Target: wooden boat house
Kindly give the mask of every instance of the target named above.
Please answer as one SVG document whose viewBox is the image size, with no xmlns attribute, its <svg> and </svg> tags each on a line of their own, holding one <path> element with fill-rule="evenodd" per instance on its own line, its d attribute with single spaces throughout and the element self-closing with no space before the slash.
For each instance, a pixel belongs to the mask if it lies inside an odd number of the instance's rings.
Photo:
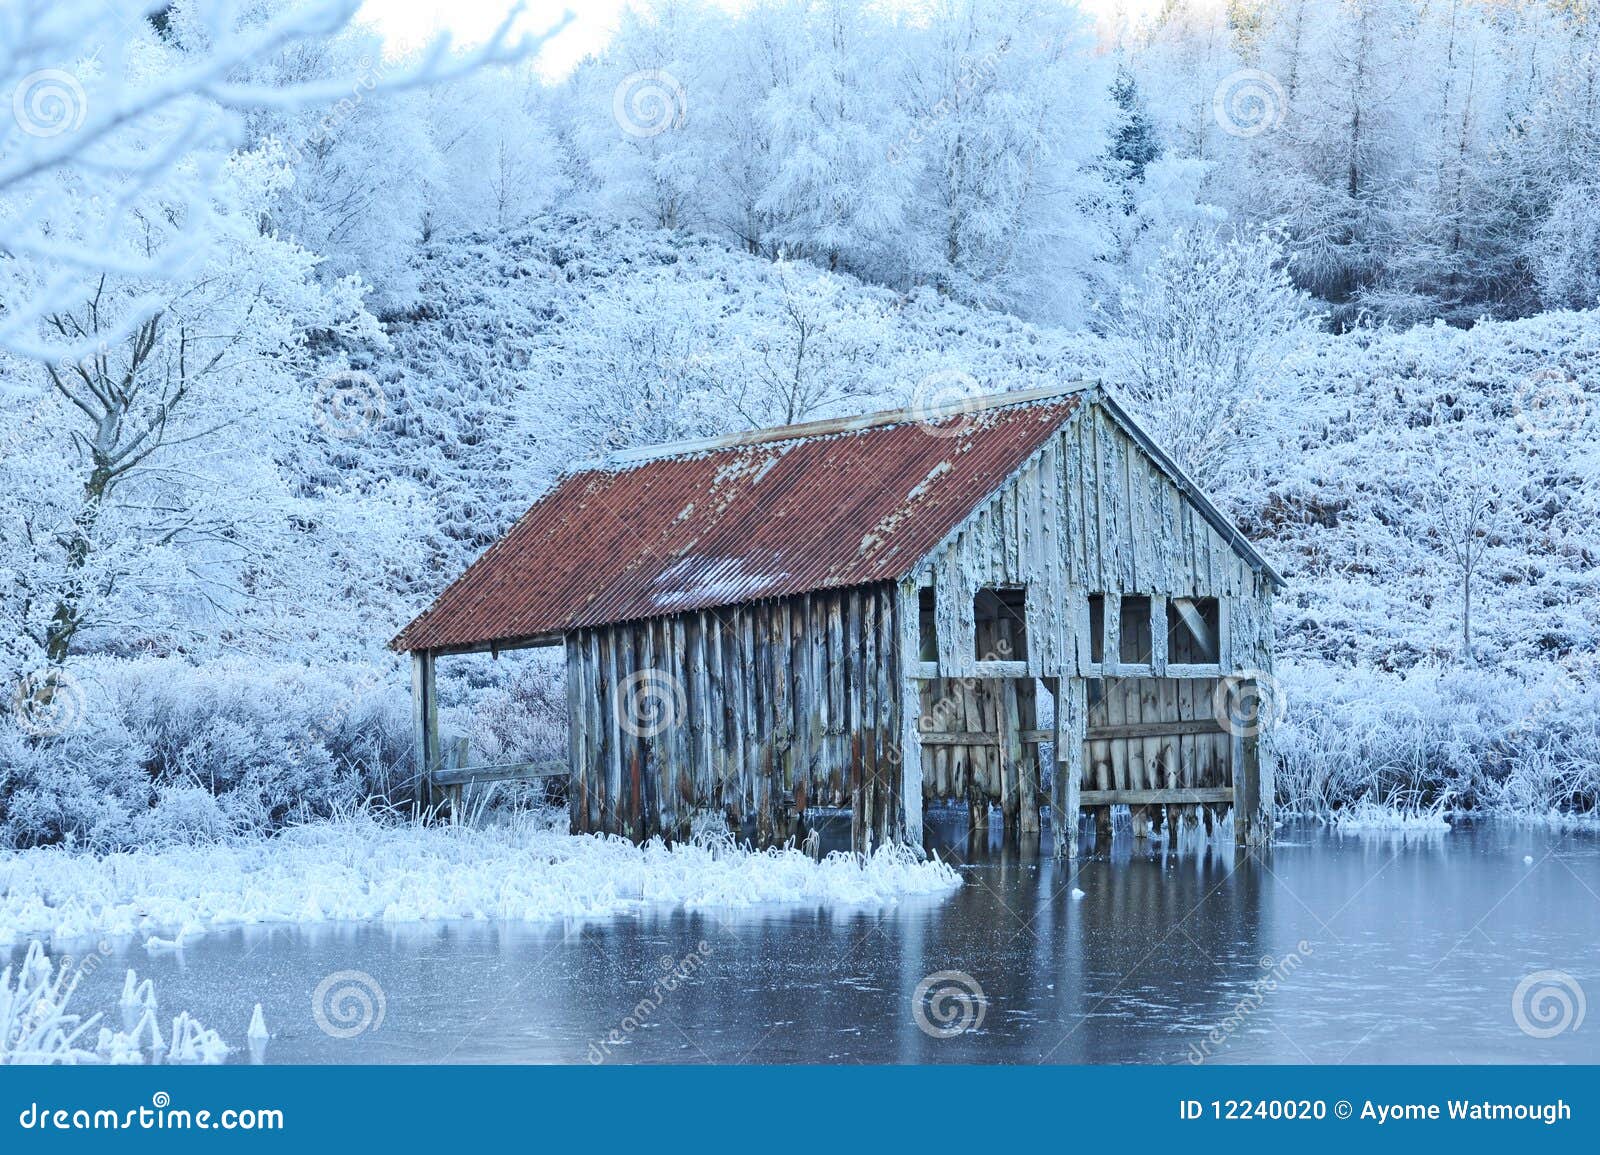
<svg viewBox="0 0 1600 1155">
<path fill-rule="evenodd" d="M 761 844 L 786 841 L 815 807 L 849 806 L 858 849 L 921 836 L 925 805 L 963 803 L 982 822 L 996 805 L 1008 826 L 1035 832 L 1048 812 L 1057 854 L 1077 854 L 1079 810 L 1091 808 L 1106 831 L 1112 804 L 1132 806 L 1137 834 L 1152 822 L 1198 822 L 1231 805 L 1240 841 L 1270 838 L 1273 791 L 1270 752 L 1249 704 L 1272 669 L 1271 599 L 1282 579 L 1173 462 L 1097 385 L 1000 395 L 934 412 L 888 412 L 627 452 L 567 474 L 391 644 L 412 654 L 418 761 L 435 786 L 508 774 L 442 766 L 434 685 L 435 662 L 448 655 L 547 645 L 564 647 L 570 736 L 565 774 L 573 830 L 685 838 L 696 815 L 714 811 Z"/>
</svg>

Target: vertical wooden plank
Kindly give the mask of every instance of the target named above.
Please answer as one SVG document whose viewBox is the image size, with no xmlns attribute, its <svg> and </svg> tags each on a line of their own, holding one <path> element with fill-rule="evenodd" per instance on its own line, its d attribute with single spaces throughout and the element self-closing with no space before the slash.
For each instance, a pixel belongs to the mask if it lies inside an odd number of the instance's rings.
<svg viewBox="0 0 1600 1155">
<path fill-rule="evenodd" d="M 565 681 L 566 712 L 568 723 L 568 746 L 567 755 L 568 771 L 567 794 L 569 830 L 574 833 L 582 832 L 583 816 L 581 812 L 581 780 L 584 761 L 584 741 L 586 732 L 582 722 L 582 706 L 584 690 L 584 670 L 579 649 L 578 634 L 573 632 L 564 635 Z"/>
<path fill-rule="evenodd" d="M 810 723 L 813 693 L 811 677 L 811 644 L 808 631 L 807 596 L 803 595 L 790 602 L 791 640 L 790 658 L 793 679 L 791 732 L 794 751 L 793 755 L 795 800 L 797 808 L 803 809 L 812 802 L 811 796 L 814 753 L 810 741 Z"/>
<path fill-rule="evenodd" d="M 1107 593 L 1102 596 L 1103 614 L 1102 639 L 1103 647 L 1103 670 L 1108 678 L 1117 675 L 1121 660 L 1121 599 L 1118 593 Z"/>
<path fill-rule="evenodd" d="M 720 808 L 721 792 L 715 775 L 710 728 L 707 660 L 706 617 L 704 613 L 694 613 L 687 617 L 686 628 L 689 651 L 689 676 L 687 680 L 688 716 L 693 769 L 694 793 L 705 808 Z"/>
<path fill-rule="evenodd" d="M 921 807 L 920 748 L 910 752 L 916 755 L 915 767 L 909 757 L 903 718 L 904 700 L 901 673 L 903 666 L 900 596 L 897 586 L 886 584 L 877 588 L 878 612 L 878 648 L 879 772 L 884 784 L 885 808 L 892 835 L 897 841 L 911 842 L 911 829 L 914 824 L 918 832 L 914 845 L 921 845 Z M 917 812 L 914 823 L 911 811 Z"/>
<path fill-rule="evenodd" d="M 730 740 L 730 728 L 743 726 L 745 716 L 737 704 L 737 688 L 729 685 L 730 676 L 738 677 L 739 663 L 736 650 L 729 652 L 734 643 L 725 618 L 737 619 L 742 607 L 734 606 L 725 611 L 702 611 L 697 615 L 702 628 L 704 668 L 701 726 L 715 804 L 726 813 L 731 805 L 737 811 L 737 797 L 744 773 L 741 744 Z"/>
<path fill-rule="evenodd" d="M 841 671 L 841 716 L 847 768 L 846 785 L 852 812 L 852 848 L 859 853 L 870 849 L 870 840 L 867 784 L 864 779 L 862 720 L 861 629 L 859 590 L 851 588 L 840 596 L 841 640 L 835 651 L 839 656 L 838 666 Z"/>
<path fill-rule="evenodd" d="M 1087 724 L 1086 684 L 1084 679 L 1074 677 L 1057 679 L 1055 700 L 1056 762 L 1053 789 L 1052 822 L 1056 856 L 1075 860 L 1078 853 L 1079 798 L 1084 770 L 1085 733 Z"/>
<path fill-rule="evenodd" d="M 836 802 L 830 795 L 833 766 L 827 734 L 829 720 L 828 707 L 827 617 L 824 593 L 807 595 L 808 617 L 812 666 L 810 676 L 810 722 L 813 771 L 818 804 L 832 805 Z"/>
<path fill-rule="evenodd" d="M 956 551 L 949 551 L 938 567 L 935 588 L 935 612 L 938 643 L 940 675 L 947 678 L 971 674 L 976 645 L 973 630 L 973 592 L 959 566 Z"/>
<path fill-rule="evenodd" d="M 619 670 L 615 629 L 607 628 L 598 631 L 609 691 L 605 718 L 609 721 L 605 771 L 606 783 L 604 797 L 608 812 L 605 817 L 606 827 L 610 832 L 626 835 L 625 808 L 622 786 L 623 749 L 630 737 L 620 723 L 628 708 L 622 680 L 625 672 Z"/>
<path fill-rule="evenodd" d="M 1106 717 L 1108 726 L 1120 726 L 1126 723 L 1126 707 L 1128 679 L 1118 678 L 1106 680 Z M 1129 789 L 1128 740 L 1121 738 L 1115 738 L 1109 741 L 1112 776 L 1115 790 Z"/>
<path fill-rule="evenodd" d="M 750 750 L 750 786 L 743 795 L 747 813 L 754 813 L 757 846 L 770 846 L 773 841 L 773 800 L 774 778 L 778 772 L 773 760 L 773 686 L 770 679 L 773 666 L 773 620 L 767 606 L 757 605 L 749 612 L 750 632 L 755 648 L 754 661 L 750 662 L 750 731 L 755 737 L 754 749 Z"/>
<path fill-rule="evenodd" d="M 1220 596 L 1217 600 L 1218 622 L 1218 658 L 1220 668 L 1225 675 L 1237 669 L 1234 658 L 1235 651 L 1233 635 L 1233 598 Z"/>
<path fill-rule="evenodd" d="M 1153 674 L 1157 677 L 1165 677 L 1169 656 L 1167 597 L 1160 595 L 1155 595 L 1150 598 L 1151 614 L 1150 628 L 1152 651 L 1151 661 Z"/>
<path fill-rule="evenodd" d="M 826 597 L 829 719 L 827 740 L 830 752 L 830 794 L 842 801 L 850 798 L 850 775 L 852 768 L 849 761 L 848 732 L 850 717 L 846 694 L 846 663 L 844 609 L 842 595 L 831 591 Z"/>
<path fill-rule="evenodd" d="M 860 681 L 852 697 L 858 704 L 860 722 L 856 730 L 860 764 L 863 822 L 873 849 L 882 844 L 885 824 L 878 778 L 877 681 L 876 677 L 877 653 L 876 601 L 872 591 L 852 591 L 852 628 L 855 639 L 854 650 L 859 656 Z"/>
<path fill-rule="evenodd" d="M 425 811 L 433 805 L 432 773 L 439 766 L 439 743 L 435 665 L 435 655 L 429 650 L 416 650 L 411 653 L 412 667 L 413 753 L 419 803 Z"/>
</svg>

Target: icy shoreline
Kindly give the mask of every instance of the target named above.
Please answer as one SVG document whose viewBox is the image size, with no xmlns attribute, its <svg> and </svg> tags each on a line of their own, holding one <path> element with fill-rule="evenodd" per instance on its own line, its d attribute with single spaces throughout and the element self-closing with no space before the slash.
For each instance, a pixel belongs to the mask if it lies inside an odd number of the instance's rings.
<svg viewBox="0 0 1600 1155">
<path fill-rule="evenodd" d="M 901 848 L 882 848 L 864 862 L 837 853 L 817 862 L 795 849 L 753 852 L 722 842 L 635 846 L 623 839 L 570 835 L 548 823 L 526 817 L 486 829 L 386 825 L 364 818 L 299 827 L 273 839 L 100 854 L 46 848 L 0 854 L 0 946 L 39 937 L 63 941 L 93 936 L 137 935 L 156 950 L 225 926 L 346 920 L 408 922 L 442 919 L 545 919 L 604 916 L 652 904 L 737 907 L 764 903 L 885 904 L 905 896 L 943 894 L 962 885 L 954 869 Z"/>
</svg>

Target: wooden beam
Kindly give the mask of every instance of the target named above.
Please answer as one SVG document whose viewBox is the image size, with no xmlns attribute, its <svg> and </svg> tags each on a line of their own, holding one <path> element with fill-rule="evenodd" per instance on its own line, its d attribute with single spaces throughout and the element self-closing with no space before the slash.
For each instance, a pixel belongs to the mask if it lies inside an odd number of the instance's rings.
<svg viewBox="0 0 1600 1155">
<path fill-rule="evenodd" d="M 1026 661 L 977 661 L 973 663 L 973 676 L 980 678 L 1020 678 L 1030 676 Z"/>
<path fill-rule="evenodd" d="M 920 731 L 918 736 L 921 743 L 925 745 L 999 745 L 1001 740 L 997 733 L 977 731 Z M 1018 730 L 1020 741 L 1025 745 L 1054 740 L 1053 730 L 1037 729 Z"/>
<path fill-rule="evenodd" d="M 1200 734 L 1219 734 L 1224 732 L 1224 728 L 1212 718 L 1191 720 L 1178 720 L 1089 727 L 1086 736 L 1088 740 L 1108 740 L 1130 738 L 1154 738 Z"/>
<path fill-rule="evenodd" d="M 564 762 L 527 762 L 458 767 L 436 770 L 432 777 L 434 785 L 439 788 L 459 786 L 469 783 L 476 783 L 558 777 L 568 773 L 568 767 Z"/>
<path fill-rule="evenodd" d="M 440 647 L 431 651 L 413 651 L 413 653 L 430 652 L 436 656 L 448 656 L 503 652 L 522 649 L 557 647 L 563 645 L 563 634 L 543 634 L 528 637 L 500 639 L 462 645 Z"/>
<path fill-rule="evenodd" d="M 1081 806 L 1198 804 L 1209 803 L 1233 803 L 1235 793 L 1231 787 L 1205 787 L 1200 788 L 1100 790 L 1081 792 L 1079 801 Z"/>
</svg>

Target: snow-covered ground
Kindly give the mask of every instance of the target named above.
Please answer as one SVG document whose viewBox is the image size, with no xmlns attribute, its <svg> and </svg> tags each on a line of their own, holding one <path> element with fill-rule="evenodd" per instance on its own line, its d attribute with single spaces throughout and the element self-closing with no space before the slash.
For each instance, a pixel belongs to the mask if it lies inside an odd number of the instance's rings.
<svg viewBox="0 0 1600 1155">
<path fill-rule="evenodd" d="M 152 950 L 170 949 L 217 926 L 334 920 L 533 919 L 607 915 L 653 902 L 698 907 L 785 903 L 889 903 L 907 895 L 943 893 L 962 885 L 954 869 L 901 848 L 882 848 L 864 862 L 840 853 L 815 861 L 796 849 L 754 852 L 707 839 L 668 848 L 656 842 L 639 848 L 620 838 L 568 835 L 549 819 L 524 816 L 485 828 L 392 826 L 361 818 L 294 828 L 275 838 L 97 855 L 44 847 L 0 856 L 0 944 L 46 935 L 62 941 L 94 935 L 136 934 Z"/>
</svg>

